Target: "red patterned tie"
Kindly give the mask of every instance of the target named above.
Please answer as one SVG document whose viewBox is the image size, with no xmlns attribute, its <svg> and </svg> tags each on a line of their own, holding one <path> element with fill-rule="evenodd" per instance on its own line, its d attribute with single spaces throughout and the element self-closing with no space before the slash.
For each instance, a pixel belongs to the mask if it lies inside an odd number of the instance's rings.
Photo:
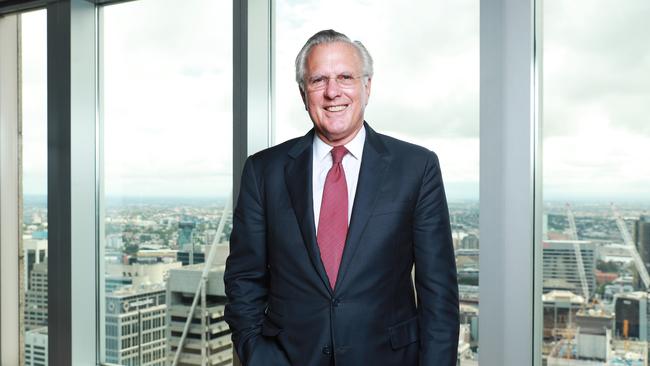
<svg viewBox="0 0 650 366">
<path fill-rule="evenodd" d="M 336 146 L 331 151 L 333 162 L 332 166 L 328 172 L 324 187 L 317 233 L 317 239 L 323 264 L 327 273 L 332 289 L 334 289 L 346 239 L 348 227 L 348 195 L 345 174 L 342 164 L 342 159 L 349 151 L 343 146 Z"/>
</svg>

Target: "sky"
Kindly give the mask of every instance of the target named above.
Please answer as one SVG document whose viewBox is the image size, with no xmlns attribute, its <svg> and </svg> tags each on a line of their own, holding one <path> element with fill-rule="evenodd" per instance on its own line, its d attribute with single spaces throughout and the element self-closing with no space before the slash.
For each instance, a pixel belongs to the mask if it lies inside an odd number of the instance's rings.
<svg viewBox="0 0 650 366">
<path fill-rule="evenodd" d="M 544 18 L 543 110 L 544 156 L 544 188 L 547 196 L 567 199 L 573 196 L 584 197 L 614 197 L 650 201 L 650 120 L 650 44 L 647 39 L 650 32 L 650 2 L 643 0 L 628 0 L 621 2 L 604 0 L 554 1 L 545 1 Z"/>
<path fill-rule="evenodd" d="M 143 0 L 105 7 L 103 14 L 103 85 L 105 189 L 109 195 L 150 196 L 222 196 L 231 189 L 232 153 L 232 1 L 191 0 L 179 7 L 166 0 Z M 308 37 L 319 30 L 333 28 L 363 42 L 375 59 L 375 74 L 365 118 L 377 131 L 425 146 L 439 155 L 449 199 L 478 199 L 479 169 L 479 0 L 437 1 L 412 0 L 412 5 L 386 0 L 277 1 L 276 5 L 274 81 L 276 93 L 274 119 L 276 143 L 304 134 L 312 125 L 303 107 L 294 78 L 294 58 Z M 650 48 L 648 44 L 650 4 L 647 0 L 628 0 L 623 3 L 607 0 L 546 0 L 543 12 L 543 161 L 544 195 L 546 199 L 650 200 L 650 164 L 645 163 L 650 152 L 650 72 Z M 26 194 L 45 193 L 45 19 L 44 12 L 23 16 L 24 173 Z"/>
<path fill-rule="evenodd" d="M 44 10 L 25 13 L 21 18 L 22 34 L 21 44 L 22 62 L 22 112 L 23 124 L 22 128 L 23 138 L 23 186 L 24 194 L 31 194 L 44 195 L 47 190 L 47 98 L 46 81 L 47 77 L 46 58 L 46 14 Z"/>
<path fill-rule="evenodd" d="M 302 104 L 295 81 L 294 59 L 306 40 L 319 30 L 332 28 L 362 42 L 373 56 L 374 70 L 371 93 L 365 117 L 371 127 L 379 132 L 427 147 L 439 155 L 448 198 L 478 198 L 479 162 L 479 9 L 477 0 L 439 1 L 413 1 L 418 5 L 410 6 L 391 0 L 349 2 L 341 0 L 327 2 L 313 1 L 277 1 L 276 19 L 291 19 L 291 21 L 279 21 L 276 26 L 276 64 L 277 96 L 275 121 L 277 142 L 306 133 L 311 126 L 311 122 Z M 433 46 L 423 47 L 427 42 Z"/>
</svg>

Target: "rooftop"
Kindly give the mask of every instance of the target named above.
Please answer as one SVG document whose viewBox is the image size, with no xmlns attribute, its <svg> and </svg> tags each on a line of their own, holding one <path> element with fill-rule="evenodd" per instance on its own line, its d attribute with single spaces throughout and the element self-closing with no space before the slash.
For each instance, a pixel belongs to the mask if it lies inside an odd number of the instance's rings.
<svg viewBox="0 0 650 366">
<path fill-rule="evenodd" d="M 584 297 L 575 294 L 569 291 L 555 290 L 542 295 L 543 302 L 569 302 L 573 304 L 581 304 L 585 303 Z"/>
</svg>

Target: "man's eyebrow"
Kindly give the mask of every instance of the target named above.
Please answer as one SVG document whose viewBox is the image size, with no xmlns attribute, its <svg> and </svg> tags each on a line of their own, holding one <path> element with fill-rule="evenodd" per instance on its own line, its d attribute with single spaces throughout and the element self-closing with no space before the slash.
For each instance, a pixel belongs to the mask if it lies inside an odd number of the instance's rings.
<svg viewBox="0 0 650 366">
<path fill-rule="evenodd" d="M 350 71 L 343 71 L 332 75 L 334 76 L 334 77 L 342 75 L 349 76 L 354 75 L 354 73 Z M 318 74 L 314 74 L 310 75 L 308 79 L 312 79 L 324 77 L 327 75 L 319 73 Z"/>
</svg>

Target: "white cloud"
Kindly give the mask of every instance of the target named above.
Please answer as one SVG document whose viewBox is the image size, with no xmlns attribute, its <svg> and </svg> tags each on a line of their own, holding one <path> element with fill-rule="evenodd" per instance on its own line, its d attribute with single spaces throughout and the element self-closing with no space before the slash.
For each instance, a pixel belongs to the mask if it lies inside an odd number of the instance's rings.
<svg viewBox="0 0 650 366">
<path fill-rule="evenodd" d="M 187 1 L 183 7 L 168 6 L 169 0 L 141 0 L 104 8 L 105 129 L 106 189 L 124 194 L 131 190 L 157 195 L 208 194 L 230 191 L 232 155 L 232 10 L 230 1 Z M 307 38 L 320 29 L 334 28 L 364 42 L 375 58 L 375 78 L 366 117 L 375 129 L 425 146 L 439 153 L 449 188 L 470 186 L 472 192 L 478 181 L 478 87 L 479 64 L 478 41 L 478 1 L 418 1 L 415 7 L 392 1 L 288 1 L 276 1 L 275 72 L 276 92 L 276 142 L 304 134 L 312 125 L 302 105 L 294 78 L 293 59 Z M 650 124 L 646 120 L 650 112 L 650 51 L 646 39 L 650 29 L 650 3 L 644 0 L 630 0 L 625 3 L 587 0 L 563 1 L 545 1 L 544 20 L 544 173 L 546 195 L 576 195 L 647 194 L 650 183 L 650 171 L 646 169 L 650 143 Z M 46 162 L 45 11 L 23 15 L 24 95 L 24 169 L 26 193 L 39 193 L 45 190 Z"/>
<path fill-rule="evenodd" d="M 105 187 L 108 195 L 197 196 L 227 195 L 232 185 L 232 2 L 199 1 L 185 2 L 181 8 L 168 1 L 149 1 L 145 0 L 106 7 L 103 15 L 104 25 L 104 136 Z"/>
<path fill-rule="evenodd" d="M 22 58 L 22 102 L 23 106 L 22 115 L 23 173 L 23 190 L 25 194 L 44 194 L 47 190 L 47 93 L 46 82 L 47 76 L 46 53 L 46 14 L 45 10 L 24 13 L 21 18 L 22 32 L 21 37 L 23 41 L 21 46 Z"/>
<path fill-rule="evenodd" d="M 650 165 L 646 163 L 650 150 L 650 125 L 646 120 L 650 112 L 650 72 L 650 50 L 647 46 L 647 35 L 650 31 L 650 24 L 646 21 L 650 13 L 650 3 L 643 0 L 633 0 L 622 2 L 581 0 L 571 1 L 556 1 L 545 1 L 544 20 L 544 127 L 544 179 L 545 195 L 550 198 L 561 197 L 565 199 L 586 197 L 603 199 L 628 198 L 650 198 Z"/>
<path fill-rule="evenodd" d="M 551 196 L 556 195 L 565 197 L 573 195 L 578 196 L 588 195 L 593 198 L 600 197 L 601 199 L 636 196 L 650 198 L 650 164 L 645 163 L 649 150 L 647 137 L 631 133 L 627 130 L 616 126 L 602 113 L 599 106 L 582 109 L 583 116 L 575 116 L 575 128 L 581 131 L 580 135 L 550 137 L 545 140 L 544 149 L 544 183 Z"/>
</svg>

